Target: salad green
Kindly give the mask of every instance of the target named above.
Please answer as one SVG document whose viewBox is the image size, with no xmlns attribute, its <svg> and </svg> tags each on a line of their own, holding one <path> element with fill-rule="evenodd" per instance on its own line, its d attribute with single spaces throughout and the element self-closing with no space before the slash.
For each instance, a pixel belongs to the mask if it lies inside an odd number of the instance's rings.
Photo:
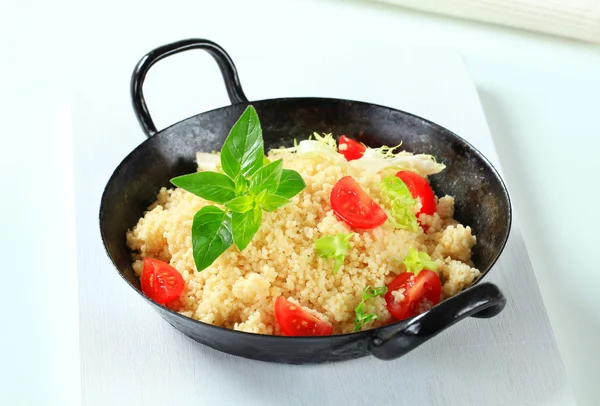
<svg viewBox="0 0 600 406">
<path fill-rule="evenodd" d="M 343 264 L 348 251 L 351 247 L 350 240 L 354 233 L 340 233 L 334 236 L 326 236 L 319 239 L 315 240 L 315 247 L 317 256 L 327 259 L 332 257 L 334 260 L 334 267 L 333 272 L 337 273 Z"/>
<path fill-rule="evenodd" d="M 410 247 L 407 255 L 403 261 L 407 272 L 411 272 L 417 275 L 421 270 L 426 269 L 433 271 L 437 273 L 437 263 L 431 259 L 427 253 L 418 251 L 412 247 Z"/>
<path fill-rule="evenodd" d="M 398 145 L 394 147 L 384 146 L 377 148 L 366 147 L 364 154 L 358 159 L 347 161 L 343 155 L 339 153 L 336 141 L 330 133 L 321 135 L 315 132 L 308 140 L 303 140 L 298 143 L 296 141 L 294 147 L 276 150 L 273 152 L 282 153 L 290 152 L 303 156 L 324 156 L 333 160 L 336 164 L 353 167 L 353 168 L 376 173 L 387 169 L 404 170 L 409 170 L 423 176 L 427 176 L 441 172 L 445 167 L 445 165 L 437 162 L 434 156 L 426 154 L 415 154 L 405 151 L 394 152 L 401 146 Z"/>
<path fill-rule="evenodd" d="M 353 331 L 357 331 L 361 329 L 363 325 L 372 321 L 378 318 L 377 314 L 369 313 L 364 313 L 363 306 L 367 300 L 371 299 L 378 296 L 385 295 L 388 290 L 387 286 L 372 288 L 371 286 L 367 286 L 363 291 L 360 303 L 359 303 L 355 309 L 355 313 L 356 315 L 355 319 L 356 325 Z"/>
<path fill-rule="evenodd" d="M 388 175 L 383 180 L 381 187 L 382 196 L 388 201 L 388 204 L 391 209 L 388 214 L 388 219 L 395 228 L 406 229 L 412 231 L 416 231 L 419 227 L 416 216 L 416 207 L 418 203 L 412 196 L 411 192 L 403 181 L 399 178 L 393 175 Z"/>
</svg>

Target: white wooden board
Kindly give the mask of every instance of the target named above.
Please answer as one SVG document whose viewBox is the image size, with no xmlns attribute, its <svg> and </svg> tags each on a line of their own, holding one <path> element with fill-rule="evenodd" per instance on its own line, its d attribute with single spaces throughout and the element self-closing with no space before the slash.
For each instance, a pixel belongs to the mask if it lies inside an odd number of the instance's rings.
<svg viewBox="0 0 600 406">
<path fill-rule="evenodd" d="M 144 48 L 106 68 L 106 75 L 87 85 L 85 95 L 80 95 L 74 107 L 75 164 L 82 377 L 83 400 L 86 405 L 128 404 L 133 405 L 310 405 L 314 404 L 513 405 L 571 405 L 574 400 L 518 226 L 515 220 L 510 240 L 500 261 L 486 279 L 499 285 L 509 300 L 504 313 L 490 320 L 471 319 L 458 324 L 400 360 L 385 362 L 370 357 L 341 363 L 313 366 L 289 366 L 250 361 L 217 352 L 194 342 L 173 329 L 121 280 L 103 251 L 96 218 L 102 190 L 113 169 L 127 153 L 144 139 L 133 115 L 128 96 L 128 77 L 137 57 L 148 50 Z M 382 49 L 354 50 L 349 43 L 336 49 L 313 48 L 310 59 L 286 49 L 275 55 L 236 48 L 232 55 L 239 68 L 244 89 L 250 99 L 290 96 L 326 96 L 368 101 L 407 110 L 439 123 L 468 139 L 498 167 L 498 161 L 476 90 L 459 54 L 450 49 Z M 183 55 L 160 64 L 148 75 L 147 100 L 160 128 L 185 117 L 228 102 L 216 67 L 205 54 Z"/>
</svg>

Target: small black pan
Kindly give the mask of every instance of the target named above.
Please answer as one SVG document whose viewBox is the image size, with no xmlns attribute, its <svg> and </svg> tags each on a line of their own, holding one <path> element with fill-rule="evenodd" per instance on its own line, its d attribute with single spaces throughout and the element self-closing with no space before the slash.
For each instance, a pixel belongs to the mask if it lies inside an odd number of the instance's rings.
<svg viewBox="0 0 600 406">
<path fill-rule="evenodd" d="M 104 190 L 99 215 L 102 238 L 108 254 L 122 278 L 171 325 L 196 341 L 227 353 L 257 360 L 294 364 L 327 362 L 351 359 L 371 354 L 378 358 L 388 360 L 400 357 L 457 322 L 467 317 L 488 318 L 495 316 L 505 307 L 506 299 L 496 285 L 482 282 L 500 255 L 508 238 L 511 224 L 511 206 L 507 190 L 498 173 L 484 156 L 466 141 L 445 128 L 417 116 L 387 107 L 356 101 L 320 98 L 284 98 L 249 102 L 241 87 L 235 66 L 227 53 L 215 43 L 201 39 L 190 39 L 162 46 L 145 55 L 136 66 L 132 76 L 131 93 L 135 114 L 148 138 L 127 156 L 114 171 Z M 140 286 L 131 266 L 131 254 L 126 244 L 125 233 L 135 224 L 163 186 L 169 186 L 171 178 L 196 171 L 195 152 L 220 150 L 229 130 L 250 103 L 256 108 L 262 124 L 265 149 L 292 145 L 292 139 L 314 131 L 348 135 L 372 147 L 402 144 L 406 150 L 430 154 L 448 166 L 442 173 L 431 177 L 432 186 L 438 196 L 448 194 L 456 197 L 455 217 L 462 223 L 471 226 L 477 239 L 472 258 L 482 275 L 470 288 L 416 317 L 367 331 L 323 337 L 291 337 L 250 334 L 206 324 L 181 315 L 146 298 L 140 291 Z M 158 132 L 154 125 L 144 100 L 142 86 L 147 72 L 155 63 L 168 56 L 191 49 L 201 49 L 211 54 L 220 67 L 232 105 L 193 116 Z"/>
</svg>

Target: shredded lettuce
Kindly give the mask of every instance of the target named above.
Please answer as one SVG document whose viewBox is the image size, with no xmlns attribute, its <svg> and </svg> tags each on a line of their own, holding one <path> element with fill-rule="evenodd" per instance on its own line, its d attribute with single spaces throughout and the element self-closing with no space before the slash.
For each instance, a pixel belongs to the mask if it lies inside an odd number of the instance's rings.
<svg viewBox="0 0 600 406">
<path fill-rule="evenodd" d="M 339 153 L 336 141 L 331 133 L 325 134 L 321 134 L 314 132 L 307 140 L 303 140 L 298 143 L 294 139 L 294 147 L 272 150 L 272 153 L 295 153 L 301 156 L 317 156 L 326 157 L 332 160 L 339 165 L 348 165 L 353 168 L 370 172 L 377 173 L 381 172 L 387 169 L 404 170 L 410 170 L 422 176 L 427 176 L 441 172 L 446 165 L 438 163 L 432 155 L 422 154 L 415 154 L 405 151 L 396 151 L 400 148 L 401 144 L 393 147 L 385 146 L 378 148 L 371 148 L 367 147 L 362 157 L 348 162 L 343 155 Z"/>
<path fill-rule="evenodd" d="M 418 251 L 410 246 L 408 254 L 404 259 L 403 263 L 404 263 L 407 272 L 413 272 L 416 276 L 422 269 L 427 269 L 433 271 L 437 273 L 437 263 L 431 260 L 430 256 L 427 253 Z"/>
<path fill-rule="evenodd" d="M 388 290 L 387 286 L 384 286 L 376 288 L 372 288 L 371 286 L 367 286 L 364 290 L 362 294 L 361 301 L 354 310 L 356 315 L 355 319 L 356 325 L 353 331 L 357 331 L 361 329 L 363 325 L 372 321 L 378 318 L 377 314 L 368 313 L 364 313 L 363 306 L 366 301 L 372 298 L 386 294 Z"/>
<path fill-rule="evenodd" d="M 362 157 L 349 162 L 349 166 L 376 173 L 388 168 L 392 167 L 398 170 L 409 170 L 417 173 L 422 176 L 427 176 L 441 172 L 446 165 L 438 163 L 432 155 L 422 154 L 415 155 L 406 151 L 395 152 L 401 144 L 394 147 L 383 146 L 379 148 L 367 148 Z"/>
<path fill-rule="evenodd" d="M 208 171 L 219 172 L 221 167 L 220 158 L 219 154 L 202 152 L 196 152 L 196 160 L 198 168 L 198 171 Z"/>
<path fill-rule="evenodd" d="M 319 134 L 315 132 L 307 140 L 303 140 L 298 143 L 294 139 L 294 147 L 279 149 L 271 151 L 276 153 L 289 152 L 295 153 L 300 156 L 310 157 L 313 156 L 326 157 L 331 159 L 336 163 L 344 166 L 347 162 L 344 156 L 338 152 L 336 140 L 333 137 L 331 133 L 325 134 Z"/>
<path fill-rule="evenodd" d="M 334 236 L 326 236 L 315 240 L 315 248 L 317 256 L 327 259 L 332 258 L 334 259 L 334 268 L 333 272 L 337 273 L 343 264 L 349 249 L 351 250 L 350 239 L 354 233 L 340 233 Z"/>
<path fill-rule="evenodd" d="M 418 206 L 419 202 L 413 198 L 406 184 L 399 178 L 393 175 L 388 175 L 383 180 L 381 187 L 381 193 L 389 208 L 388 213 L 388 219 L 395 228 L 404 229 L 415 231 L 419 228 L 416 216 L 416 212 L 418 212 Z"/>
</svg>

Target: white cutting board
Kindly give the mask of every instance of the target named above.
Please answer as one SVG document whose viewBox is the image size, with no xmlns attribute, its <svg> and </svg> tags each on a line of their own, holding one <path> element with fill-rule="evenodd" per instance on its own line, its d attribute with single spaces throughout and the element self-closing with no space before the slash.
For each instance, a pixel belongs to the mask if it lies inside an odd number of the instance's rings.
<svg viewBox="0 0 600 406">
<path fill-rule="evenodd" d="M 485 280 L 497 283 L 509 300 L 502 314 L 489 320 L 473 319 L 463 321 L 399 360 L 384 362 L 371 357 L 334 364 L 310 366 L 288 366 L 247 360 L 218 352 L 193 341 L 172 328 L 122 281 L 106 256 L 99 235 L 97 218 L 101 192 L 113 169 L 128 152 L 145 139 L 133 115 L 128 96 L 128 77 L 137 57 L 148 49 L 143 49 L 128 59 L 116 59 L 105 78 L 97 78 L 74 106 L 75 157 L 82 379 L 83 400 L 86 405 L 311 405 L 315 404 L 506 405 L 569 405 L 575 402 L 516 220 L 503 256 Z M 403 109 L 439 123 L 470 141 L 499 168 L 498 160 L 475 87 L 458 52 L 448 49 L 353 49 L 351 43 L 332 50 L 281 50 L 275 55 L 237 48 L 230 52 L 237 65 L 246 94 L 251 100 L 287 96 L 326 96 L 367 101 Z M 226 93 L 215 64 L 208 57 L 198 52 L 162 62 L 149 74 L 146 90 L 148 104 L 159 128 L 196 113 L 227 104 Z"/>
</svg>

